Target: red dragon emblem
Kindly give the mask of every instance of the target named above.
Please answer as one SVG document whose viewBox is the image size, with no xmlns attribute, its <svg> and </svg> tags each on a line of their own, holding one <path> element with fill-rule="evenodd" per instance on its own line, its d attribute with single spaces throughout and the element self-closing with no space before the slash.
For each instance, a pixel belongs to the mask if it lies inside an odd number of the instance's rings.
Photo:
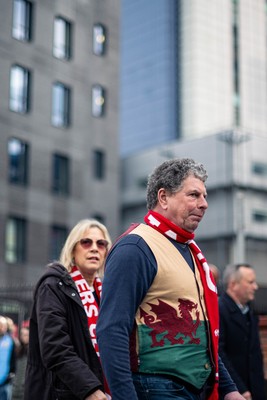
<svg viewBox="0 0 267 400">
<path fill-rule="evenodd" d="M 185 299 L 178 299 L 178 309 L 181 316 L 180 318 L 175 308 L 161 300 L 158 300 L 158 304 L 147 303 L 150 307 L 152 312 L 156 315 L 156 317 L 146 312 L 140 307 L 140 317 L 151 330 L 149 334 L 152 340 L 152 347 L 164 346 L 165 339 L 168 339 L 171 345 L 184 343 L 187 336 L 190 339 L 188 343 L 193 344 L 200 344 L 200 338 L 195 338 L 197 329 L 201 323 L 199 317 L 199 312 L 197 309 L 197 303 L 193 303 L 192 301 Z M 194 322 L 191 314 L 195 309 L 195 322 Z M 157 339 L 157 335 L 160 335 L 160 340 Z"/>
</svg>

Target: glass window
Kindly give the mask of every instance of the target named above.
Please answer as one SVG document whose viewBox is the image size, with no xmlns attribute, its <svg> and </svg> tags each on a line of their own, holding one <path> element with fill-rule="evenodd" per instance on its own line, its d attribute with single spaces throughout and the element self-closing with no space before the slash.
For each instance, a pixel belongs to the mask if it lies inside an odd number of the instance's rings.
<svg viewBox="0 0 267 400">
<path fill-rule="evenodd" d="M 103 151 L 97 150 L 93 152 L 93 166 L 94 176 L 95 178 L 100 180 L 104 179 L 105 175 L 105 154 Z"/>
<path fill-rule="evenodd" d="M 70 89 L 61 83 L 58 82 L 53 85 L 52 94 L 52 125 L 56 127 L 65 127 L 69 126 L 70 120 Z"/>
<path fill-rule="evenodd" d="M 25 0 L 13 0 L 13 13 L 12 34 L 13 38 L 23 41 L 30 41 L 32 32 L 32 2 Z"/>
<path fill-rule="evenodd" d="M 54 225 L 51 227 L 50 246 L 50 260 L 52 261 L 59 260 L 61 250 L 67 237 L 68 231 L 66 227 L 64 226 L 60 226 Z"/>
<path fill-rule="evenodd" d="M 66 60 L 70 59 L 71 55 L 71 23 L 67 21 L 61 17 L 56 17 L 54 21 L 54 28 L 53 51 L 53 55 L 57 58 Z"/>
<path fill-rule="evenodd" d="M 105 92 L 102 86 L 98 85 L 94 85 L 92 88 L 92 115 L 95 117 L 100 117 L 104 115 L 105 105 Z"/>
<path fill-rule="evenodd" d="M 266 176 L 267 176 L 267 165 L 266 163 L 256 162 L 252 164 L 252 172 L 257 175 Z"/>
<path fill-rule="evenodd" d="M 254 210 L 253 213 L 253 218 L 255 222 L 262 223 L 267 223 L 267 211 L 263 210 Z"/>
<path fill-rule="evenodd" d="M 6 227 L 5 248 L 5 258 L 6 262 L 13 264 L 19 262 L 24 262 L 26 259 L 26 221 L 23 219 L 14 217 L 10 217 L 7 221 Z"/>
<path fill-rule="evenodd" d="M 11 138 L 8 142 L 8 157 L 9 161 L 8 170 L 9 182 L 21 185 L 27 185 L 28 181 L 28 166 L 29 148 L 28 144 L 20 140 L 15 138 Z"/>
<path fill-rule="evenodd" d="M 106 224 L 105 219 L 105 218 L 102 214 L 96 213 L 97 214 L 93 214 L 91 217 L 91 218 L 96 220 L 105 225 Z"/>
<path fill-rule="evenodd" d="M 147 177 L 142 177 L 138 178 L 136 182 L 138 187 L 141 188 L 145 189 L 147 187 L 147 183 L 148 179 Z"/>
<path fill-rule="evenodd" d="M 30 75 L 30 71 L 18 65 L 14 65 L 11 67 L 10 82 L 10 97 L 9 102 L 10 110 L 21 113 L 25 113 L 29 111 L 29 93 Z"/>
<path fill-rule="evenodd" d="M 65 156 L 60 155 L 56 153 L 53 157 L 53 168 L 52 185 L 52 189 L 53 193 L 61 195 L 68 195 L 69 193 L 69 159 Z"/>
<path fill-rule="evenodd" d="M 103 25 L 99 24 L 95 24 L 93 28 L 93 50 L 94 54 L 100 56 L 104 54 L 106 49 L 106 31 Z"/>
</svg>

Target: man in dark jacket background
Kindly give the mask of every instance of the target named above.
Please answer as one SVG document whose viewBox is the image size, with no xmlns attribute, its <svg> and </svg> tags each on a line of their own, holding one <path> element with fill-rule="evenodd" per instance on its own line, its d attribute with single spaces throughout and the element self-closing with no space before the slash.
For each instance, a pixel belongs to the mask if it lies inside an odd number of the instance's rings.
<svg viewBox="0 0 267 400">
<path fill-rule="evenodd" d="M 252 266 L 248 264 L 228 265 L 224 271 L 223 280 L 226 292 L 221 295 L 219 300 L 220 320 L 220 332 L 219 353 L 232 378 L 236 384 L 240 392 L 246 400 L 266 400 L 264 385 L 263 360 L 259 337 L 258 318 L 254 313 L 251 307 L 250 303 L 254 298 L 255 292 L 258 288 L 256 281 L 256 275 Z"/>
</svg>

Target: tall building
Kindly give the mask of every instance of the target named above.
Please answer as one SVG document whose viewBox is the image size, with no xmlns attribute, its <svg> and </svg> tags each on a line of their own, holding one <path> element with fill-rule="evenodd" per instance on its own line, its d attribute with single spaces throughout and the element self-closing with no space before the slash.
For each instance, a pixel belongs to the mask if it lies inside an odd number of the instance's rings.
<svg viewBox="0 0 267 400">
<path fill-rule="evenodd" d="M 143 2 L 142 0 L 122 0 L 122 55 L 121 70 L 122 78 L 121 101 L 121 155 L 125 157 L 138 151 L 175 139 L 193 139 L 238 127 L 245 131 L 266 135 L 267 119 L 267 63 L 266 40 L 267 35 L 266 0 L 166 0 L 156 0 Z"/>
<path fill-rule="evenodd" d="M 68 232 L 81 218 L 94 217 L 104 222 L 114 238 L 119 231 L 119 205 L 118 196 L 119 176 L 118 153 L 118 82 L 119 60 L 119 0 L 70 0 L 0 0 L 0 83 L 1 87 L 0 110 L 0 180 L 1 184 L 0 205 L 0 231 L 1 245 L 0 268 L 0 297 L 6 289 L 4 296 L 11 298 L 14 293 L 23 297 L 23 288 L 36 282 L 48 262 L 59 258 L 59 251 Z"/>
<path fill-rule="evenodd" d="M 230 262 L 249 262 L 255 266 L 260 285 L 267 287 L 266 261 L 267 253 L 267 107 L 267 54 L 266 47 L 267 27 L 266 0 L 182 0 L 172 1 L 158 0 L 143 2 L 139 0 L 123 0 L 122 18 L 125 18 L 122 34 L 122 75 L 121 108 L 122 200 L 123 230 L 132 222 L 141 222 L 146 211 L 145 190 L 148 174 L 162 161 L 175 157 L 192 157 L 206 166 L 209 176 L 207 183 L 209 208 L 205 217 L 196 233 L 197 239 L 209 261 L 216 264 L 222 269 Z M 175 56 L 175 69 L 168 68 L 167 58 L 169 53 Z M 168 80 L 157 79 L 160 71 Z M 170 125 L 158 123 L 163 117 Z M 162 93 L 168 93 L 170 97 L 165 98 Z M 152 90 L 146 90 L 151 84 Z"/>
<path fill-rule="evenodd" d="M 122 0 L 121 5 L 121 84 L 120 107 L 120 152 L 123 157 L 144 148 L 148 148 L 153 144 L 159 144 L 177 137 L 178 131 L 178 48 L 177 44 L 179 20 L 178 15 L 178 0 L 150 0 L 146 1 L 138 0 Z"/>
</svg>

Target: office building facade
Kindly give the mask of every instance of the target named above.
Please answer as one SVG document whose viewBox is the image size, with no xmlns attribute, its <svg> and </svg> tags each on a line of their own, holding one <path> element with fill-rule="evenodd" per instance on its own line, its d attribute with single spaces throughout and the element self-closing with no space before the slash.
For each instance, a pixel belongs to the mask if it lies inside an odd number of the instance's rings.
<svg viewBox="0 0 267 400">
<path fill-rule="evenodd" d="M 48 262 L 58 258 L 60 249 L 68 232 L 82 218 L 96 218 L 105 223 L 113 237 L 117 235 L 119 227 L 119 214 L 118 115 L 119 1 L 75 0 L 70 1 L 56 0 L 0 0 L 1 9 L 0 18 L 0 77 L 1 87 L 0 110 L 0 179 L 1 183 L 0 206 L 0 234 L 1 242 L 0 275 L 1 289 L 9 287 L 9 295 L 23 287 L 34 284 Z"/>
<path fill-rule="evenodd" d="M 121 153 L 123 158 L 140 150 L 175 139 L 193 139 L 235 128 L 260 135 L 266 135 L 267 119 L 267 67 L 266 37 L 267 33 L 266 0 L 168 0 L 157 0 L 144 2 L 140 0 L 122 0 L 122 39 L 121 70 L 122 78 L 121 101 Z"/>
</svg>

